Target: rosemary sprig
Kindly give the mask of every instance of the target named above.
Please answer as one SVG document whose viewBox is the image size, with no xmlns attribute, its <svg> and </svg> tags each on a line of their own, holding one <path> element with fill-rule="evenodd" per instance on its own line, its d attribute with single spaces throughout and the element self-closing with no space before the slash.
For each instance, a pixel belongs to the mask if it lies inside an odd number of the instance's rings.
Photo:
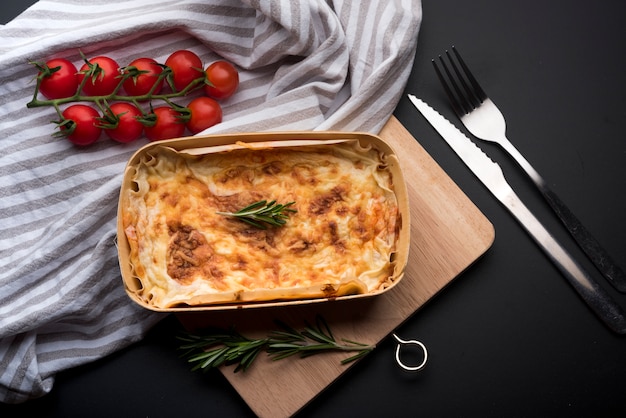
<svg viewBox="0 0 626 418">
<path fill-rule="evenodd" d="M 192 370 L 206 370 L 224 365 L 238 364 L 233 372 L 245 371 L 249 368 L 260 352 L 266 351 L 273 361 L 280 360 L 297 354 L 302 358 L 328 351 L 337 351 L 356 352 L 356 354 L 342 360 L 340 364 L 346 364 L 362 357 L 373 350 L 375 346 L 344 339 L 339 342 L 334 338 L 328 325 L 319 315 L 316 319 L 316 325 L 312 326 L 306 323 L 304 331 L 298 331 L 279 321 L 275 321 L 282 329 L 271 332 L 268 337 L 259 339 L 250 339 L 243 336 L 233 329 L 202 335 L 187 333 L 178 337 L 183 343 L 180 347 L 183 352 L 182 357 L 193 365 Z"/>
<path fill-rule="evenodd" d="M 262 200 L 251 204 L 236 212 L 224 212 L 218 211 L 216 213 L 221 215 L 235 217 L 259 229 L 267 229 L 267 224 L 275 226 L 280 226 L 284 225 L 289 216 L 289 213 L 294 213 L 298 211 L 290 207 L 296 202 L 290 202 L 286 204 L 277 204 L 275 199 L 269 202 Z"/>
<path fill-rule="evenodd" d="M 364 356 L 375 348 L 375 346 L 353 341 L 346 339 L 341 339 L 341 343 L 337 342 L 332 333 L 327 323 L 322 317 L 317 316 L 315 327 L 305 323 L 306 327 L 303 331 L 298 331 L 279 321 L 275 322 L 284 330 L 271 332 L 267 347 L 267 351 L 274 360 L 278 360 L 298 354 L 303 358 L 323 352 L 328 351 L 338 351 L 357 352 L 356 354 L 341 361 L 341 364 L 346 364 Z"/>
<path fill-rule="evenodd" d="M 242 370 L 244 371 L 250 366 L 257 356 L 267 345 L 268 339 L 260 339 L 254 340 L 246 338 L 233 329 L 227 331 L 219 331 L 214 334 L 202 335 L 187 333 L 177 338 L 184 343 L 179 347 L 183 352 L 182 357 L 187 359 L 189 363 L 193 364 L 192 371 L 201 369 L 203 370 L 238 363 L 235 372 Z"/>
</svg>

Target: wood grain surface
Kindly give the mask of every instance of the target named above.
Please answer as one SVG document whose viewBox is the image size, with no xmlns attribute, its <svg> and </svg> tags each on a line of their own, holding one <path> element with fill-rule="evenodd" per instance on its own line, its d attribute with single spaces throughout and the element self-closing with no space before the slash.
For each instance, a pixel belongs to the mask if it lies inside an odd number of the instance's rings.
<svg viewBox="0 0 626 418">
<path fill-rule="evenodd" d="M 482 255 L 493 243 L 495 232 L 492 224 L 446 174 L 393 115 L 379 135 L 393 147 L 399 157 L 409 193 L 411 220 L 411 248 L 404 278 L 388 292 L 372 298 L 255 310 L 244 310 L 215 313 L 200 313 L 179 314 L 179 318 L 185 326 L 192 329 L 202 325 L 229 326 L 234 324 L 244 335 L 263 337 L 277 328 L 273 321 L 279 319 L 298 329 L 302 328 L 305 321 L 314 323 L 316 315 L 321 315 L 328 323 L 335 336 L 365 343 L 377 344 L 387 336 Z M 246 373 L 233 373 L 233 367 L 223 367 L 222 372 L 255 414 L 261 417 L 287 417 L 296 413 L 351 367 L 360 367 L 358 362 L 341 366 L 340 361 L 348 356 L 344 353 L 325 353 L 305 359 L 295 357 L 272 362 L 265 356 L 260 356 Z"/>
</svg>

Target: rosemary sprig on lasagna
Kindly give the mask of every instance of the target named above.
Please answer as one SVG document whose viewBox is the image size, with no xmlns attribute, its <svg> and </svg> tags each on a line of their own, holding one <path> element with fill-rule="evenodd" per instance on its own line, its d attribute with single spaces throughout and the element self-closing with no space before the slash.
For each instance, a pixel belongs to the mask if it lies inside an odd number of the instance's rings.
<svg viewBox="0 0 626 418">
<path fill-rule="evenodd" d="M 242 335 L 233 329 L 203 335 L 188 333 L 178 337 L 183 343 L 179 349 L 184 350 L 183 357 L 190 363 L 194 365 L 192 370 L 206 370 L 224 365 L 238 364 L 233 372 L 246 371 L 261 352 L 266 351 L 273 360 L 280 360 L 297 354 L 302 358 L 328 351 L 337 351 L 356 352 L 356 354 L 342 360 L 340 364 L 347 364 L 364 356 L 373 350 L 375 346 L 344 339 L 339 342 L 335 339 L 328 325 L 323 318 L 317 317 L 316 325 L 312 326 L 307 323 L 303 331 L 298 331 L 279 321 L 275 321 L 282 329 L 271 333 L 268 337 L 259 339 L 250 339 Z"/>
<path fill-rule="evenodd" d="M 291 202 L 284 204 L 278 204 L 275 199 L 269 202 L 262 200 L 251 204 L 235 212 L 215 212 L 221 215 L 235 217 L 251 225 L 260 229 L 267 229 L 267 224 L 280 227 L 285 224 L 288 218 L 290 213 L 298 212 L 290 207 L 296 202 Z"/>
</svg>

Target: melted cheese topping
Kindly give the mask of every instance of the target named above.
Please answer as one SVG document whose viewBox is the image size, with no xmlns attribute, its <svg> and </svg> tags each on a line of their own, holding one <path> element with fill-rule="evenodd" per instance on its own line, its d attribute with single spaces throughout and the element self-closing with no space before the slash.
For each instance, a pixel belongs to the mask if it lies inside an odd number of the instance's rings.
<svg viewBox="0 0 626 418">
<path fill-rule="evenodd" d="M 122 213 L 133 273 L 141 283 L 140 297 L 154 307 L 165 308 L 174 306 L 327 297 L 375 291 L 388 284 L 393 274 L 393 254 L 399 226 L 398 207 L 391 177 L 379 152 L 373 149 L 363 149 L 354 141 L 349 143 L 321 146 L 239 149 L 200 156 L 187 155 L 162 147 L 145 156 L 135 168 L 132 190 L 122 190 L 128 194 Z M 234 212 L 258 200 L 275 200 L 279 203 L 296 202 L 285 226 L 258 229 L 238 219 L 221 215 L 215 212 Z"/>
</svg>

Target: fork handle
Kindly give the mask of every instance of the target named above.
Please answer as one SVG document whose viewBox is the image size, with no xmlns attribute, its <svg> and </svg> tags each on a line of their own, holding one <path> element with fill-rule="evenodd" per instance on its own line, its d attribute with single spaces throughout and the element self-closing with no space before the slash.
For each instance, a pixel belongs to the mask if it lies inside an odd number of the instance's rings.
<svg viewBox="0 0 626 418">
<path fill-rule="evenodd" d="M 607 252 L 560 198 L 548 187 L 547 183 L 517 149 L 505 138 L 500 144 L 516 161 L 534 182 L 544 197 L 580 247 L 596 267 L 615 288 L 622 293 L 626 293 L 626 275 L 622 269 L 615 263 Z"/>
</svg>

